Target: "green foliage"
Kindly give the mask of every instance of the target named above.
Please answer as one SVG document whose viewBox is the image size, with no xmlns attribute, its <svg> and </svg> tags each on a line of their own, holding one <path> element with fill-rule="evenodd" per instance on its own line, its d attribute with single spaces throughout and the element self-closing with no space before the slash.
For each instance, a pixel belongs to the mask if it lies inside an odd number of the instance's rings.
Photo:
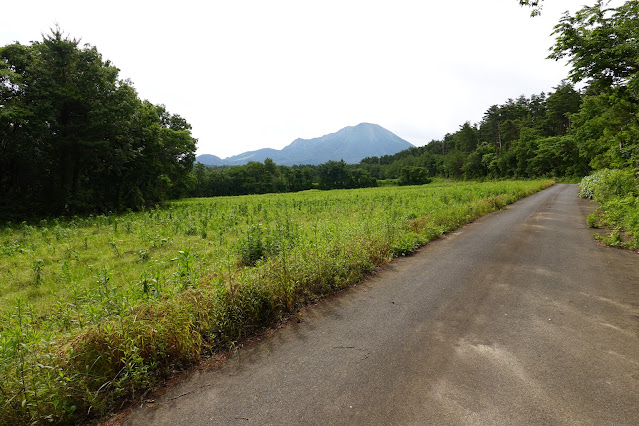
<svg viewBox="0 0 639 426">
<path fill-rule="evenodd" d="M 368 171 L 361 169 L 356 169 L 351 172 L 345 162 L 342 160 L 338 162 L 334 161 L 330 161 L 317 167 L 319 180 L 318 185 L 320 189 L 328 190 L 331 189 L 346 189 L 370 187 L 378 186 L 376 180 L 370 176 Z"/>
<path fill-rule="evenodd" d="M 600 223 L 599 215 L 596 213 L 592 213 L 588 215 L 587 220 L 587 225 L 591 228 L 598 228 L 601 226 Z"/>
<path fill-rule="evenodd" d="M 194 262 L 198 255 L 191 253 L 189 249 L 187 249 L 178 251 L 178 256 L 170 260 L 178 263 L 178 268 L 174 275 L 176 280 L 182 290 L 195 287 L 199 278 L 197 273 L 194 269 Z"/>
<path fill-rule="evenodd" d="M 635 167 L 639 167 L 639 124 L 637 120 L 639 109 L 636 99 L 629 98 L 627 88 L 617 88 L 607 92 L 586 97 L 579 112 L 572 116 L 574 125 L 573 134 L 580 151 L 580 156 L 589 162 L 589 166 L 594 169 Z"/>
<path fill-rule="evenodd" d="M 572 137 L 566 136 L 561 137 L 544 138 L 536 141 L 537 145 L 536 155 L 529 160 L 529 167 L 534 176 L 563 176 L 580 175 L 586 170 L 585 165 L 580 164 L 579 151 Z"/>
<path fill-rule="evenodd" d="M 584 101 L 578 113 L 573 115 L 575 139 L 582 158 L 594 169 L 611 168 L 627 168 L 635 171 L 639 166 L 639 50 L 636 41 L 639 36 L 639 2 L 629 1 L 616 8 L 609 8 L 607 2 L 599 0 L 592 6 L 585 6 L 571 17 L 567 12 L 555 28 L 556 42 L 549 58 L 557 59 L 568 58 L 571 67 L 570 78 L 574 83 L 584 81 L 588 84 Z"/>
<path fill-rule="evenodd" d="M 555 88 L 555 92 L 551 93 L 547 98 L 545 102 L 546 110 L 546 115 L 544 123 L 545 131 L 549 134 L 554 134 L 560 136 L 564 135 L 571 128 L 571 116 L 579 111 L 582 100 L 581 94 L 575 90 L 573 86 L 563 82 L 559 86 Z"/>
<path fill-rule="evenodd" d="M 558 60 L 566 57 L 571 67 L 570 78 L 575 82 L 586 80 L 591 88 L 597 90 L 605 90 L 616 86 L 625 85 L 636 80 L 639 69 L 639 49 L 636 44 L 636 39 L 639 28 L 639 3 L 632 0 L 615 9 L 606 7 L 608 2 L 597 0 L 593 6 L 585 6 L 574 15 L 566 13 L 557 26 L 553 34 L 557 36 L 550 58 Z"/>
<path fill-rule="evenodd" d="M 426 169 L 429 177 L 437 176 L 452 179 L 468 179 L 555 176 L 583 176 L 590 171 L 590 158 L 583 150 L 580 141 L 573 132 L 573 117 L 579 113 L 583 96 L 568 84 L 562 83 L 551 93 L 510 99 L 504 104 L 491 106 L 485 113 L 481 122 L 473 125 L 466 121 L 455 133 L 445 135 L 442 140 L 435 140 L 422 147 L 412 148 L 390 156 L 366 158 L 359 165 L 369 171 L 372 176 L 378 179 L 399 179 L 406 168 L 417 167 Z"/>
<path fill-rule="evenodd" d="M 42 259 L 38 259 L 33 262 L 33 266 L 32 269 L 34 274 L 33 281 L 33 286 L 38 287 L 41 283 L 43 279 L 43 268 L 44 262 Z"/>
<path fill-rule="evenodd" d="M 588 226 L 593 227 L 607 227 L 613 229 L 607 236 L 600 239 L 607 244 L 635 249 L 639 247 L 639 176 L 632 170 L 614 170 L 602 169 L 581 180 L 579 195 L 584 198 L 591 198 L 599 204 L 599 210 L 588 217 Z"/>
<path fill-rule="evenodd" d="M 200 197 L 257 194 L 287 192 L 295 192 L 314 188 L 315 167 L 311 166 L 295 167 L 278 166 L 269 159 L 265 159 L 264 163 L 252 162 L 242 166 L 220 167 L 208 167 L 200 163 L 196 164 L 190 178 L 195 184 L 181 195 Z"/>
<path fill-rule="evenodd" d="M 403 167 L 400 172 L 400 177 L 398 183 L 400 186 L 409 185 L 421 185 L 430 183 L 432 181 L 428 175 L 428 170 L 423 167 L 408 167 Z"/>
<path fill-rule="evenodd" d="M 149 207 L 167 199 L 183 185 L 194 161 L 195 141 L 190 134 L 190 126 L 180 116 L 168 114 L 164 107 L 142 102 L 129 82 L 118 79 L 119 70 L 108 61 L 104 61 L 96 48 L 88 45 L 80 46 L 79 40 L 68 38 L 56 27 L 40 41 L 27 46 L 17 43 L 0 48 L 0 168 L 0 218 L 8 219 L 50 215 L 116 211 Z"/>
<path fill-rule="evenodd" d="M 200 163 L 196 164 L 190 178 L 194 183 L 193 187 L 182 194 L 199 197 L 210 196 L 259 194 L 293 192 L 318 188 L 323 190 L 377 187 L 377 179 L 370 174 L 369 170 L 355 165 L 349 165 L 342 161 L 332 161 L 316 166 L 278 166 L 271 159 L 267 158 L 264 163 L 254 162 L 239 166 L 207 167 Z"/>
<path fill-rule="evenodd" d="M 635 173 L 630 170 L 616 170 L 602 169 L 582 179 L 579 185 L 579 196 L 583 198 L 590 198 L 601 204 L 609 201 L 615 198 L 622 198 L 628 196 L 635 196 L 639 195 Z"/>
<path fill-rule="evenodd" d="M 255 266 L 258 261 L 263 259 L 267 254 L 267 248 L 264 239 L 262 225 L 258 223 L 250 226 L 245 237 L 240 240 L 238 247 L 239 263 L 243 266 Z"/>
</svg>

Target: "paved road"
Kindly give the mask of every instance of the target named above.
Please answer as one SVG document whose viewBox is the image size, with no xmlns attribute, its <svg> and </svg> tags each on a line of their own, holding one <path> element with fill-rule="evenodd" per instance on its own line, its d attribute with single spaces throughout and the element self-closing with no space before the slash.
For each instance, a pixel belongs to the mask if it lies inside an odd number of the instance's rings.
<svg viewBox="0 0 639 426">
<path fill-rule="evenodd" d="M 301 323 L 290 326 L 240 352 L 217 371 L 195 374 L 186 382 L 169 390 L 153 407 L 135 410 L 125 422 L 129 424 L 199 425 L 204 424 L 384 424 L 455 425 L 474 424 L 517 425 L 540 424 L 563 425 L 638 425 L 639 417 L 639 256 L 635 253 L 596 245 L 584 221 L 593 205 L 577 198 L 575 185 L 558 185 L 512 205 L 507 211 L 492 214 L 422 249 L 417 255 L 397 261 L 380 274 L 340 296 L 307 311 Z"/>
</svg>

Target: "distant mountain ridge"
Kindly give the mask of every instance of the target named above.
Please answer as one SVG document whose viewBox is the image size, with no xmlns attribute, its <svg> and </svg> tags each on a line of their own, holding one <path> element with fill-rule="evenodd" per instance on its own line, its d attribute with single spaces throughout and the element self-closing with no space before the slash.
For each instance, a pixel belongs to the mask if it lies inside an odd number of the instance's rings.
<svg viewBox="0 0 639 426">
<path fill-rule="evenodd" d="M 296 165 L 316 165 L 325 163 L 331 160 L 338 161 L 343 159 L 348 164 L 358 164 L 363 158 L 375 156 L 391 155 L 406 149 L 413 147 L 413 145 L 391 132 L 376 124 L 366 123 L 361 123 L 355 126 L 348 126 L 334 133 L 311 139 L 297 139 L 287 146 L 280 150 L 268 148 L 247 152 L 223 159 L 211 154 L 205 154 L 197 156 L 196 161 L 206 165 L 242 165 L 252 161 L 262 162 L 267 158 L 271 158 L 276 164 L 289 166 Z"/>
</svg>

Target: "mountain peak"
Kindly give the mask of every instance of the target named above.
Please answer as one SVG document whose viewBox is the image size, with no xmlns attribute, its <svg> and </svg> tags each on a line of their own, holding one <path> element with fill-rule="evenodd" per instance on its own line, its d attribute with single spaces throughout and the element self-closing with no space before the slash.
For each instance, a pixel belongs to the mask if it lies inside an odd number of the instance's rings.
<svg viewBox="0 0 639 426">
<path fill-rule="evenodd" d="M 391 155 L 403 150 L 413 147 L 413 145 L 384 128 L 376 124 L 368 123 L 361 123 L 355 126 L 348 126 L 334 133 L 311 139 L 296 139 L 282 150 L 264 149 L 240 154 L 220 161 L 225 165 L 239 165 L 254 161 L 262 162 L 267 158 L 271 158 L 276 164 L 289 166 L 306 164 L 313 165 L 321 164 L 331 160 L 337 161 L 342 160 L 350 164 L 358 164 L 363 158 L 376 156 Z M 206 164 L 204 156 L 198 156 L 196 160 Z"/>
</svg>

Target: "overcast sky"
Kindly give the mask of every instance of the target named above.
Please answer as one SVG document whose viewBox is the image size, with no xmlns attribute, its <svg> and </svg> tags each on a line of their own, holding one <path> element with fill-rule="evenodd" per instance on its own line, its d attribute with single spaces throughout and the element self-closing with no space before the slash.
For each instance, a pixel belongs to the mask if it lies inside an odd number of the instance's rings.
<svg viewBox="0 0 639 426">
<path fill-rule="evenodd" d="M 569 72 L 564 64 L 545 59 L 554 39 L 549 35 L 565 10 L 576 11 L 591 0 L 546 0 L 541 17 L 530 18 L 528 9 L 519 7 L 517 0 L 405 0 L 239 1 L 125 1 L 93 2 L 83 1 L 23 0 L 3 3 L 0 45 L 37 40 L 57 23 L 64 32 L 94 46 L 120 69 L 120 78 L 131 80 L 142 99 L 164 104 L 170 112 L 183 116 L 193 127 L 193 136 L 199 139 L 198 154 L 214 154 L 223 158 L 249 150 L 267 147 L 281 149 L 297 138 L 315 138 L 361 122 L 376 123 L 418 146 L 457 130 L 464 121 L 479 122 L 488 107 L 522 95 L 552 91 Z"/>
</svg>

